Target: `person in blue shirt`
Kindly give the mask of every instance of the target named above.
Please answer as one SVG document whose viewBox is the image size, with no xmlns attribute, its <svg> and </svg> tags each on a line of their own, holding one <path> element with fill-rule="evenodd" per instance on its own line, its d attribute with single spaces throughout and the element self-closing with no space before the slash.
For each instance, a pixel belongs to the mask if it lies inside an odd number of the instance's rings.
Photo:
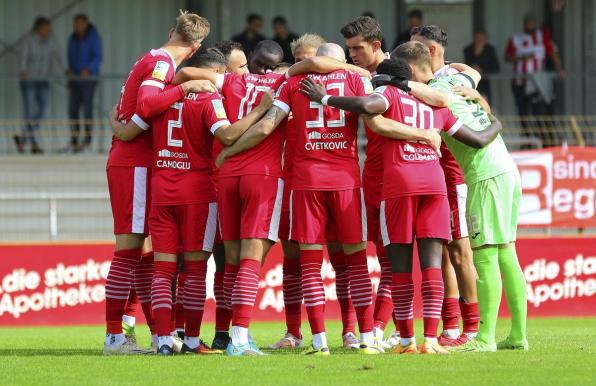
<svg viewBox="0 0 596 386">
<path fill-rule="evenodd" d="M 102 46 L 101 39 L 95 26 L 91 24 L 86 14 L 77 14 L 73 20 L 74 31 L 68 41 L 68 60 L 70 80 L 69 85 L 69 117 L 73 122 L 71 126 L 71 140 L 70 147 L 72 151 L 76 153 L 90 147 L 92 138 L 92 125 L 90 121 L 93 117 L 93 97 L 97 82 L 102 58 Z M 83 141 L 79 140 L 81 121 L 79 121 L 82 109 L 85 129 L 85 135 Z"/>
</svg>

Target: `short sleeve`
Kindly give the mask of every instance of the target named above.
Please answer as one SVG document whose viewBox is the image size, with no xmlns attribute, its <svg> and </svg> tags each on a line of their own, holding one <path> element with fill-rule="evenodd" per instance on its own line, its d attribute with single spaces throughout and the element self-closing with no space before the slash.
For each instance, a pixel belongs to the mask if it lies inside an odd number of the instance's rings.
<svg viewBox="0 0 596 386">
<path fill-rule="evenodd" d="M 389 101 L 388 94 L 389 90 L 387 86 L 380 86 L 375 89 L 374 90 L 373 95 L 377 95 L 383 99 L 385 103 L 385 109 L 383 112 L 387 111 L 391 105 Z"/>
<path fill-rule="evenodd" d="M 463 86 L 468 87 L 475 89 L 477 85 L 476 84 L 472 78 L 468 75 L 463 73 L 457 73 L 451 76 L 455 79 L 463 85 Z"/>
<path fill-rule="evenodd" d="M 443 129 L 449 136 L 453 136 L 461 127 L 463 124 L 448 108 L 444 108 L 443 107 L 442 112 L 445 116 L 445 124 L 443 128 Z"/>
<path fill-rule="evenodd" d="M 140 86 L 143 87 L 147 86 L 156 87 L 162 90 L 164 89 L 169 72 L 175 70 L 170 68 L 171 64 L 164 60 L 153 60 L 147 62 L 146 67 L 145 76 L 144 76 Z"/>
<path fill-rule="evenodd" d="M 207 103 L 205 103 L 204 118 L 204 122 L 205 124 L 213 134 L 221 127 L 230 125 L 221 97 L 217 97 L 212 99 Z"/>
<path fill-rule="evenodd" d="M 273 105 L 281 109 L 287 114 L 291 111 L 290 104 L 291 90 L 292 86 L 289 80 L 283 82 L 277 90 L 275 95 L 275 99 Z"/>
</svg>

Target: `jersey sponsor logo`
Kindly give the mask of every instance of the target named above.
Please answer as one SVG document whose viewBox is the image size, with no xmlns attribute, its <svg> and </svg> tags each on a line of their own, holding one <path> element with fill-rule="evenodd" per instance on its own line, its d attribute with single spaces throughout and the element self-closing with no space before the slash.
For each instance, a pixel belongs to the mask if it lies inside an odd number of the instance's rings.
<svg viewBox="0 0 596 386">
<path fill-rule="evenodd" d="M 188 155 L 189 154 L 185 153 L 174 152 L 167 149 L 163 149 L 158 152 L 158 156 L 164 158 L 171 158 L 188 159 Z"/>
<path fill-rule="evenodd" d="M 410 144 L 406 143 L 403 147 L 402 159 L 406 161 L 434 161 L 439 159 L 435 151 L 430 148 L 416 148 Z"/>
<path fill-rule="evenodd" d="M 227 119 L 226 111 L 222 102 L 220 99 L 215 99 L 211 101 L 217 118 L 220 119 Z"/>
<path fill-rule="evenodd" d="M 308 134 L 308 139 L 313 140 L 317 139 L 321 139 L 322 138 L 322 134 L 321 133 L 316 131 L 313 131 Z"/>
<path fill-rule="evenodd" d="M 156 163 L 157 167 L 160 168 L 176 169 L 181 170 L 190 170 L 190 162 L 179 161 L 171 160 L 158 160 Z"/>
<path fill-rule="evenodd" d="M 411 145 L 406 143 L 404 146 L 404 150 L 405 152 L 414 153 L 416 152 L 416 149 Z"/>
<path fill-rule="evenodd" d="M 156 64 L 152 73 L 152 78 L 158 79 L 162 81 L 164 81 L 167 75 L 170 65 L 170 64 L 164 61 L 158 61 Z"/>
</svg>

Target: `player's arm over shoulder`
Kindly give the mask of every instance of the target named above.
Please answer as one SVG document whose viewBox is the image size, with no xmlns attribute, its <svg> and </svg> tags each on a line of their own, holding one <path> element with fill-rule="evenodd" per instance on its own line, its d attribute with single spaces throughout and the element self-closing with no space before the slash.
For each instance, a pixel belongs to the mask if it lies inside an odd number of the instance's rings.
<svg viewBox="0 0 596 386">
<path fill-rule="evenodd" d="M 314 57 L 308 58 L 294 64 L 288 69 L 287 76 L 289 77 L 312 72 L 319 73 L 328 73 L 339 70 L 345 70 L 357 73 L 358 74 L 367 78 L 372 77 L 369 71 L 351 64 L 346 63 L 330 57 L 324 56 L 316 56 Z"/>
<path fill-rule="evenodd" d="M 468 146 L 479 149 L 491 143 L 496 138 L 503 128 L 501 122 L 494 116 L 489 114 L 489 119 L 491 120 L 491 124 L 484 130 L 478 131 L 473 130 L 459 121 L 459 120 L 455 123 L 446 131 L 448 135 Z"/>
</svg>

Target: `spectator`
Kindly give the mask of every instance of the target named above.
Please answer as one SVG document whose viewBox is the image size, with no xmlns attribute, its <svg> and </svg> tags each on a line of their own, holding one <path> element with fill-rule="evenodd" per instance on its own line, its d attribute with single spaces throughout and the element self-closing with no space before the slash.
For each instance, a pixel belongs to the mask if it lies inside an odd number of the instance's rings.
<svg viewBox="0 0 596 386">
<path fill-rule="evenodd" d="M 518 113 L 522 120 L 522 126 L 526 135 L 530 135 L 531 123 L 526 117 L 533 115 L 538 116 L 547 114 L 547 107 L 554 99 L 553 79 L 544 72 L 546 59 L 550 57 L 560 78 L 564 80 L 565 74 L 557 48 L 551 39 L 549 34 L 544 33 L 541 29 L 537 28 L 536 20 L 532 14 L 527 14 L 524 18 L 524 32 L 515 33 L 509 40 L 506 50 L 505 57 L 507 61 L 512 63 L 515 76 L 512 83 L 512 89 Z M 554 138 L 544 130 L 539 130 L 543 145 L 554 145 Z"/>
<path fill-rule="evenodd" d="M 271 39 L 279 44 L 282 48 L 284 53 L 284 57 L 283 61 L 289 63 L 293 63 L 294 59 L 290 45 L 292 44 L 290 43 L 299 37 L 293 33 L 288 30 L 287 22 L 285 18 L 281 16 L 276 16 L 273 20 L 273 25 L 274 37 Z"/>
<path fill-rule="evenodd" d="M 305 34 L 294 40 L 291 44 L 291 48 L 294 59 L 295 57 L 295 62 L 298 62 L 308 58 L 316 56 L 316 52 L 321 45 L 327 43 L 321 36 L 314 34 Z"/>
<path fill-rule="evenodd" d="M 477 87 L 478 91 L 490 100 L 491 96 L 490 79 L 485 78 L 485 75 L 499 72 L 499 64 L 497 55 L 494 46 L 488 43 L 487 35 L 483 30 L 475 31 L 473 43 L 468 46 L 464 49 L 464 53 L 465 63 L 471 66 L 481 73 L 482 78 Z"/>
<path fill-rule="evenodd" d="M 400 33 L 397 38 L 392 48 L 393 49 L 401 44 L 406 42 L 410 40 L 410 33 L 413 28 L 417 27 L 422 26 L 423 22 L 423 15 L 422 11 L 418 10 L 411 10 L 408 15 L 408 23 L 409 27 L 405 30 Z"/>
<path fill-rule="evenodd" d="M 68 52 L 69 74 L 72 78 L 69 82 L 69 118 L 74 121 L 71 126 L 71 150 L 76 153 L 86 149 L 90 147 L 92 138 L 92 125 L 90 121 L 93 117 L 93 97 L 97 81 L 95 77 L 99 76 L 99 71 L 102 58 L 102 49 L 100 37 L 96 29 L 89 21 L 88 17 L 83 14 L 79 14 L 74 17 L 73 22 L 74 31 L 68 40 Z M 80 128 L 79 113 L 82 107 L 85 123 L 85 136 L 83 142 L 79 141 Z"/>
<path fill-rule="evenodd" d="M 64 67 L 57 45 L 53 37 L 50 20 L 45 17 L 38 17 L 34 22 L 33 28 L 24 41 L 20 61 L 20 85 L 23 101 L 24 117 L 27 122 L 21 134 L 13 137 L 19 153 L 24 153 L 26 144 L 30 144 L 31 153 L 36 154 L 43 153 L 35 138 L 35 132 L 39 127 L 39 121 L 46 118 L 48 108 L 49 86 L 49 78 L 52 68 L 52 64 L 56 64 L 62 71 Z"/>
<path fill-rule="evenodd" d="M 263 24 L 262 16 L 252 13 L 254 14 L 249 14 L 246 20 L 246 26 L 245 30 L 232 38 L 232 40 L 237 42 L 241 44 L 247 56 L 252 52 L 257 44 L 261 41 L 267 39 L 262 35 L 260 34 Z"/>
</svg>

